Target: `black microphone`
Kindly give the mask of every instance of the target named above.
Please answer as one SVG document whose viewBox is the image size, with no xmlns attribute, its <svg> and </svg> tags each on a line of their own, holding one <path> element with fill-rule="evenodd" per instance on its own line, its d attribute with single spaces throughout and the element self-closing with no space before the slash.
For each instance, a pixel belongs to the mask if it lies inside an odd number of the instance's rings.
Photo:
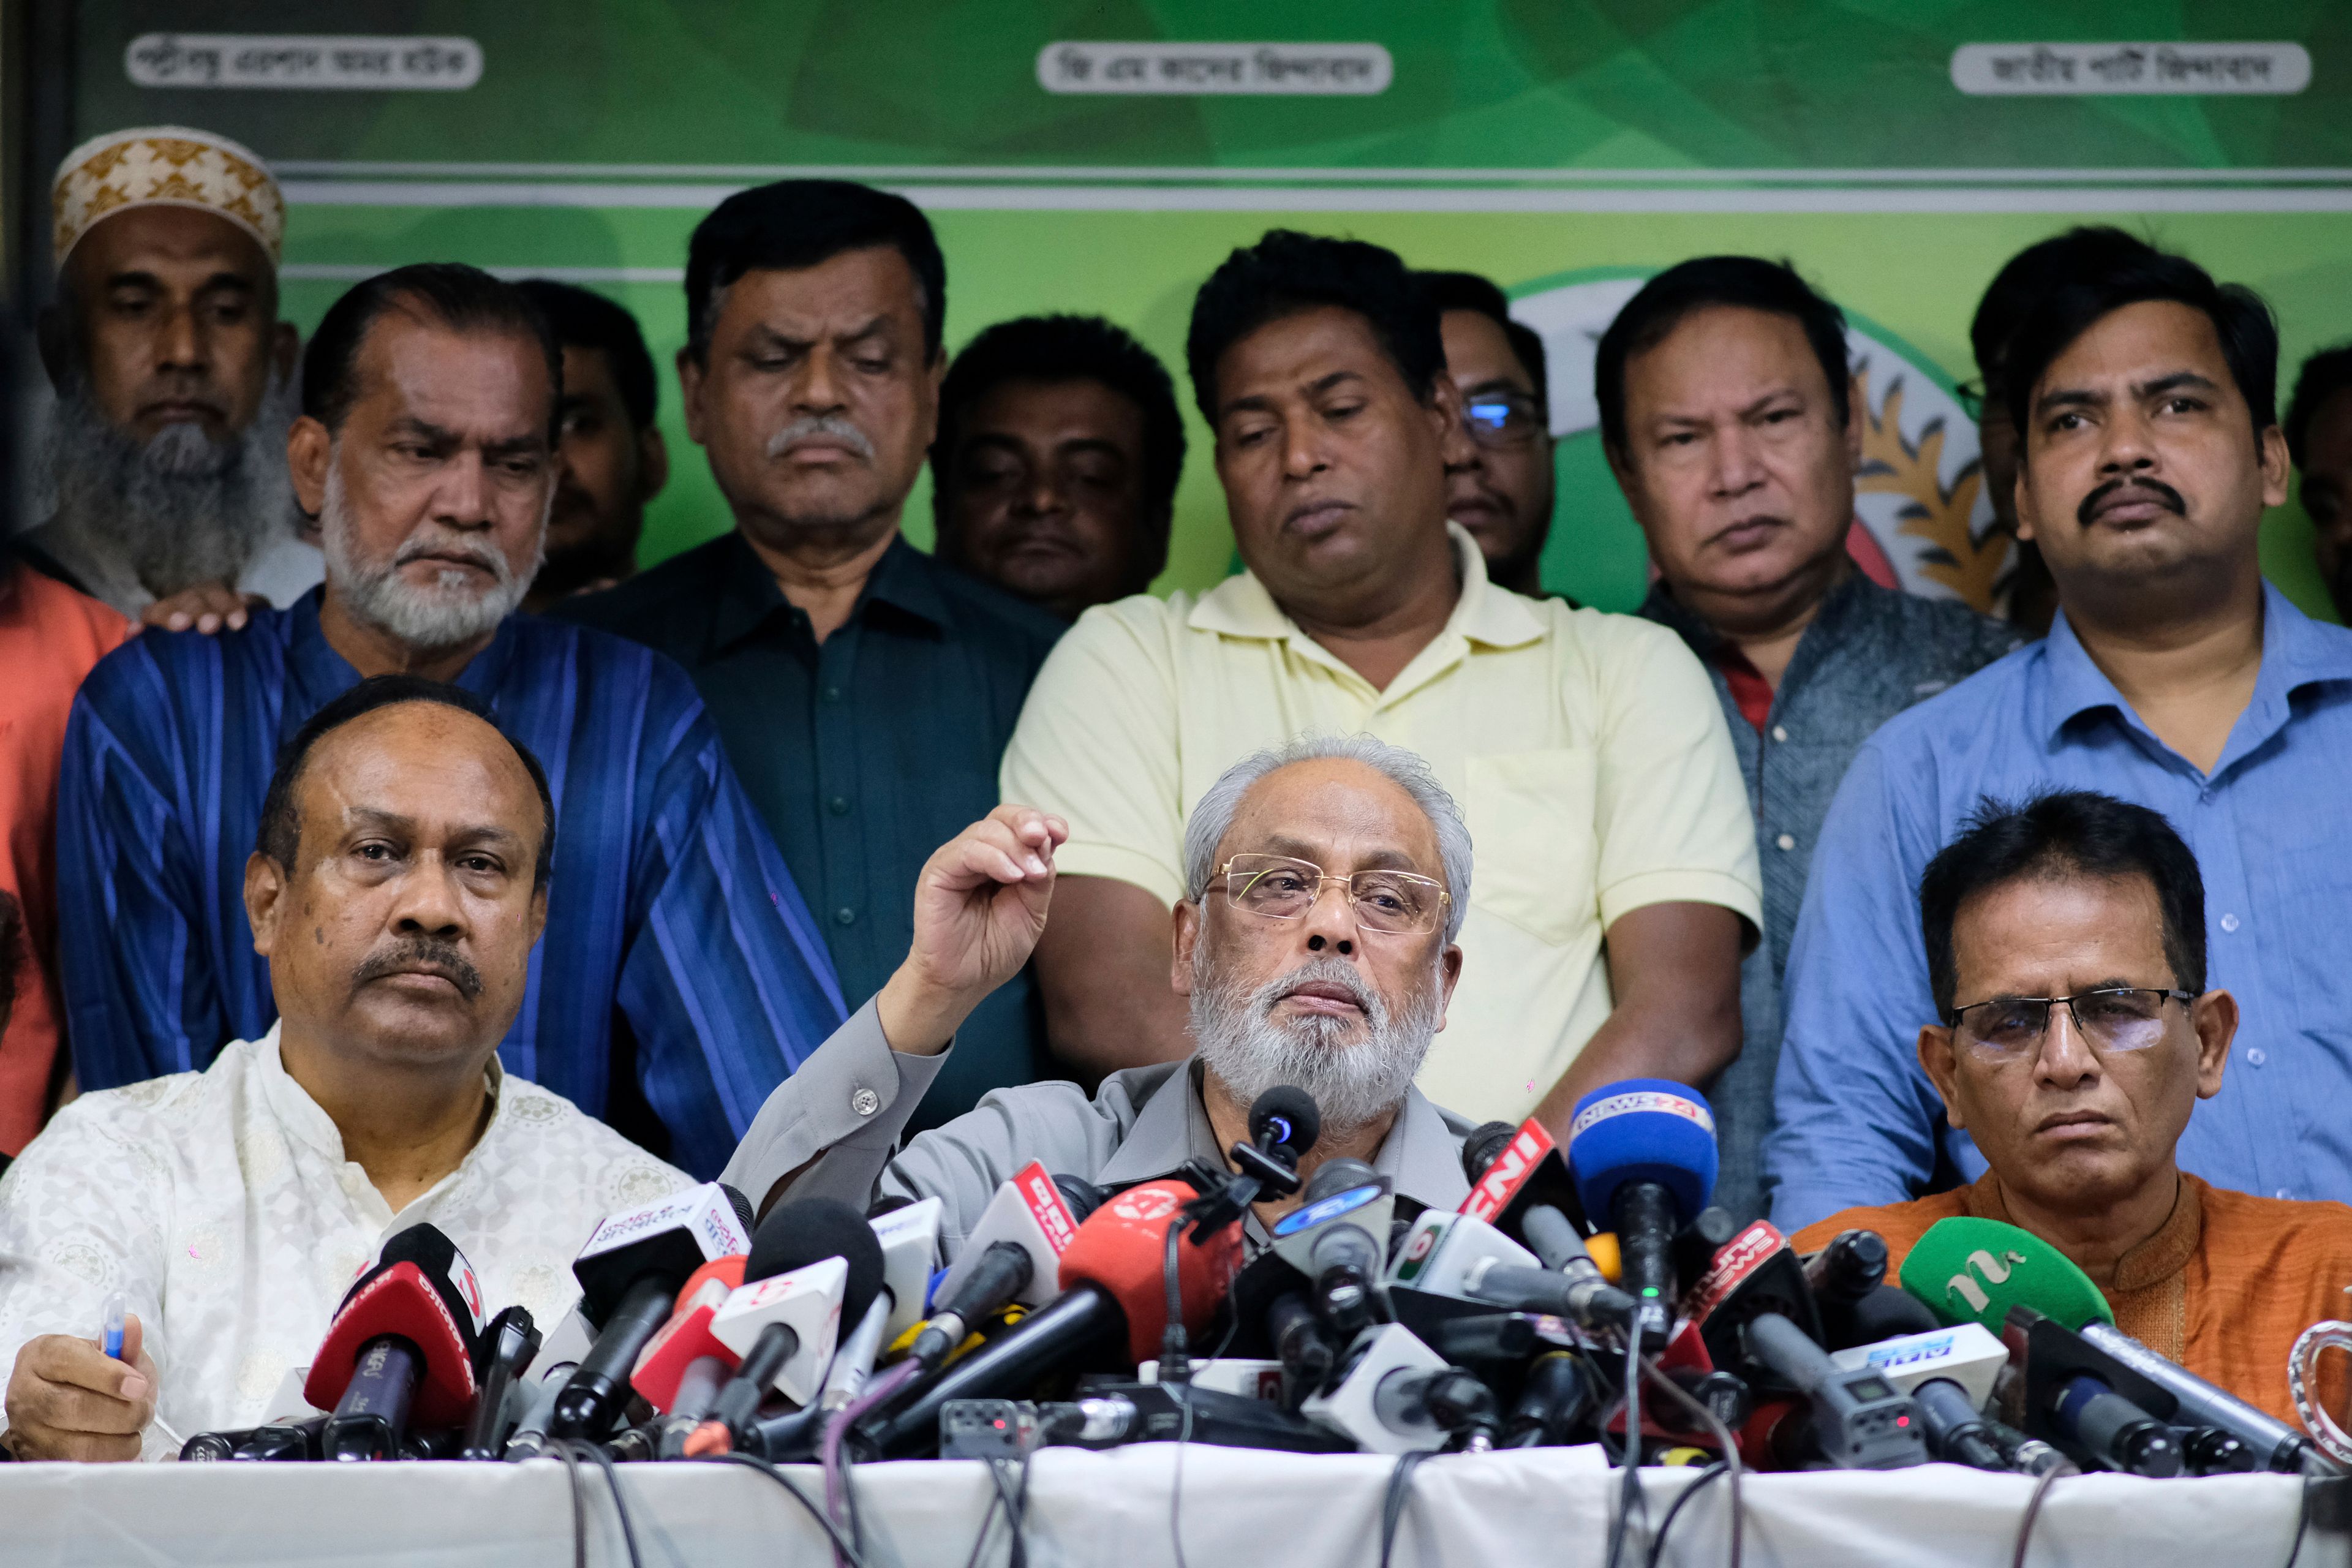
<svg viewBox="0 0 2352 1568">
<path fill-rule="evenodd" d="M 541 1338 L 527 1309 L 516 1304 L 502 1310 L 487 1327 L 482 1340 L 488 1354 L 473 1410 L 465 1429 L 458 1458 L 472 1460 L 496 1460 L 503 1454 L 506 1406 L 515 1378 L 526 1370 L 541 1346 Z"/>
<path fill-rule="evenodd" d="M 1301 1292 L 1294 1290 L 1276 1297 L 1268 1309 L 1266 1318 L 1268 1338 L 1283 1369 L 1283 1408 L 1295 1413 L 1306 1399 L 1325 1388 L 1339 1357 L 1339 1348 L 1328 1334 L 1321 1319 Z"/>
<path fill-rule="evenodd" d="M 1570 1442 L 1580 1423 L 1593 1409 L 1599 1396 L 1592 1378 L 1581 1358 L 1567 1351 L 1550 1351 L 1530 1363 L 1512 1407 L 1504 1439 L 1506 1447 L 1563 1446 Z"/>
<path fill-rule="evenodd" d="M 1383 1310 L 1377 1297 L 1385 1258 L 1384 1237 L 1394 1203 L 1388 1182 L 1362 1161 L 1343 1157 L 1326 1161 L 1307 1184 L 1299 1207 L 1279 1219 L 1271 1230 L 1272 1249 L 1309 1281 L 1308 1301 L 1339 1338 L 1352 1336 Z"/>
<path fill-rule="evenodd" d="M 558 1437 L 601 1437 L 611 1429 L 630 1395 L 630 1373 L 646 1344 L 669 1319 L 677 1293 L 694 1271 L 713 1259 L 749 1250 L 751 1208 L 742 1193 L 713 1182 L 610 1217 L 599 1224 L 572 1266 L 583 1292 L 580 1310 L 599 1333 L 553 1405 L 549 1431 Z"/>
</svg>

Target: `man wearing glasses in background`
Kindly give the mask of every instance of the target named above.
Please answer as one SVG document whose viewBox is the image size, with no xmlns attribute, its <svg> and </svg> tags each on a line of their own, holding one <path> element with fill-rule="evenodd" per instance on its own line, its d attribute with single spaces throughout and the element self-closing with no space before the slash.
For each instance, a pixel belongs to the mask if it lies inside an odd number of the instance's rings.
<svg viewBox="0 0 2352 1568">
<path fill-rule="evenodd" d="M 1415 275 L 1438 311 L 1447 372 L 1459 395 L 1468 445 L 1450 453 L 1446 468 L 1446 516 L 1467 531 L 1481 548 L 1490 581 L 1519 594 L 1543 597 L 1538 565 L 1553 521 L 1555 483 L 1543 341 L 1534 330 L 1511 319 L 1503 291 L 1486 278 L 1465 272 L 1426 271 Z"/>
<path fill-rule="evenodd" d="M 1746 256 L 1698 258 L 1657 275 L 1630 300 L 1602 337 L 1596 354 L 1596 390 L 1606 453 L 1660 575 L 1641 614 L 1677 632 L 1706 668 L 1738 752 L 1755 823 L 1765 891 L 1762 941 L 1745 959 L 1741 979 L 1743 1052 L 1707 1089 L 1717 1117 L 1722 1165 L 1716 1200 L 1747 1220 L 1761 1214 L 1759 1149 L 1769 1124 L 1782 1019 L 1780 983 L 1815 842 L 1832 794 L 1859 745 L 1888 717 L 1971 673 L 2016 645 L 2016 633 L 1958 603 L 1906 595 L 1872 584 L 1847 557 L 1861 437 L 1840 311 L 1784 265 Z"/>
<path fill-rule="evenodd" d="M 1892 1274 L 1930 1225 L 1962 1215 L 2015 1225 L 2039 1236 L 2082 1268 L 2106 1300 L 2118 1328 L 2192 1373 L 2293 1424 L 2286 1365 L 2295 1337 L 2313 1321 L 2341 1316 L 2352 1270 L 2352 1209 L 2335 1202 L 2284 1202 L 2219 1187 L 2179 1169 L 2175 1149 L 2198 1101 L 2217 1096 L 2241 1019 L 2236 998 L 2207 987 L 2206 889 L 2194 854 L 2158 813 L 2102 794 L 2051 793 L 2015 806 L 1987 801 L 1925 870 L 1917 896 L 1937 1021 L 1918 1028 L 1916 1053 L 1950 1126 L 1969 1132 L 1990 1168 L 1973 1184 L 1901 1204 L 1844 1210 L 1797 1234 L 1793 1245 L 1809 1252 L 1845 1228 L 1868 1227 L 1887 1238 Z M 2275 1021 L 2254 1017 L 2254 1036 L 2274 1039 Z"/>
</svg>

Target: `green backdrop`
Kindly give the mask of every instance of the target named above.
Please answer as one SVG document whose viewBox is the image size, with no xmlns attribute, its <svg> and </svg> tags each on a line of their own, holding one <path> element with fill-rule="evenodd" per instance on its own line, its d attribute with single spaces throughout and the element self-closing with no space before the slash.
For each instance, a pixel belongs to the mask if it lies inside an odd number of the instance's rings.
<svg viewBox="0 0 2352 1568">
<path fill-rule="evenodd" d="M 1964 329 L 1978 295 L 2007 255 L 2073 221 L 2122 222 L 2263 290 L 2280 314 L 2287 365 L 2352 328 L 2352 7 L 2315 3 L 2076 4 L 2056 26 L 2048 5 L 1772 0 L 1463 0 L 1443 6 L 1380 0 L 1291 17 L 1261 5 L 837 3 L 785 6 L 746 0 L 510 0 L 500 5 L 352 0 L 332 9 L 335 33 L 470 37 L 482 50 L 480 80 L 463 91 L 230 90 L 134 86 L 125 64 L 132 40 L 166 30 L 300 34 L 325 26 L 314 5 L 86 3 L 79 9 L 74 115 L 82 133 L 138 122 L 193 122 L 244 140 L 277 165 L 289 188 L 289 311 L 306 327 L 350 279 L 407 259 L 450 258 L 588 281 L 635 310 L 664 365 L 684 335 L 678 272 L 692 224 L 730 188 L 793 172 L 841 173 L 907 191 L 931 211 L 950 263 L 950 344 L 1005 316 L 1048 309 L 1098 311 L 1126 324 L 1177 367 L 1192 289 L 1228 250 L 1277 224 L 1352 234 L 1395 247 L 1415 265 L 1486 271 L 1533 308 L 1564 280 L 1633 276 L 1695 253 L 1738 249 L 1790 258 L 1887 351 L 1873 395 L 1908 377 L 1895 457 L 1914 452 L 1964 532 L 1988 514 L 1969 498 L 1974 443 L 1944 395 L 1971 370 Z M 1393 64 L 1386 91 L 1354 97 L 1097 96 L 1045 91 L 1040 51 L 1070 39 L 1379 44 Z M 1980 97 L 1953 85 L 1957 47 L 2021 42 L 2292 43 L 2308 54 L 2311 85 L 2294 95 Z M 1587 434 L 1568 430 L 1561 447 L 1562 509 L 1546 570 L 1549 584 L 1609 607 L 1628 607 L 1643 586 L 1643 552 Z M 1198 423 L 1164 588 L 1205 586 L 1229 569 L 1232 543 Z M 679 422 L 667 374 L 663 418 L 679 461 L 648 522 L 649 560 L 711 535 L 729 521 Z M 2265 567 L 2301 604 L 2321 610 L 2304 519 L 2290 506 L 2266 525 Z M 1897 563 L 1913 586 L 1951 591 L 1923 562 L 1958 537 Z M 908 531 L 929 542 L 929 495 L 918 491 Z M 1586 330 L 1580 318 L 1546 329 L 1556 353 Z M 1907 546 L 1864 509 L 1890 552 Z"/>
</svg>

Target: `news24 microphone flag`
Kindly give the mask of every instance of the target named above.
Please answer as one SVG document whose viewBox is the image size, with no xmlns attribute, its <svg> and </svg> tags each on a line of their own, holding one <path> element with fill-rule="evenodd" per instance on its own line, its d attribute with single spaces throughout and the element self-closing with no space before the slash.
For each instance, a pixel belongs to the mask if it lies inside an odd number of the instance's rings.
<svg viewBox="0 0 2352 1568">
<path fill-rule="evenodd" d="M 1604 610 L 1630 610 L 1646 591 L 1646 558 L 1601 456 L 1590 378 L 1592 340 L 1644 275 L 1689 256 L 1732 251 L 1788 258 L 1846 309 L 1864 405 L 1856 554 L 1911 591 L 1991 605 L 2011 553 L 1982 489 L 1974 423 L 1954 389 L 1975 374 L 1965 331 L 1977 299 L 2005 258 L 2074 222 L 2120 222 L 2264 292 L 2281 315 L 2285 365 L 2352 331 L 2351 75 L 2326 68 L 2341 39 L 2336 7 L 2120 7 L 2092 15 L 2025 0 L 1898 12 L 1742 0 L 1662 0 L 1613 12 L 1505 0 L 1213 9 L 1149 0 L 1111 12 L 1003 0 L 977 26 L 953 0 L 777 7 L 761 0 L 706 0 L 688 13 L 613 0 L 540 0 L 408 14 L 408 32 L 378 37 L 299 0 L 252 0 L 163 23 L 132 0 L 85 0 L 74 9 L 71 122 L 49 132 L 56 150 L 128 124 L 195 123 L 252 147 L 285 182 L 287 310 L 305 331 L 356 277 L 425 256 L 566 278 L 610 293 L 640 316 L 660 366 L 684 341 L 683 258 L 691 226 L 732 188 L 817 167 L 904 191 L 931 215 L 949 264 L 949 347 L 1003 318 L 1053 310 L 1108 314 L 1179 370 L 1191 293 L 1223 256 L 1275 226 L 1351 235 L 1396 248 L 1413 265 L 1486 273 L 1547 342 L 1559 497 L 1545 583 Z M 1211 585 L 1234 559 L 1205 432 L 1181 395 L 1192 438 L 1161 590 Z M 646 564 L 730 526 L 704 463 L 681 461 L 647 516 Z M 2263 563 L 2303 608 L 2327 614 L 2299 507 L 2273 517 Z M 688 449 L 674 384 L 666 374 L 660 417 L 674 452 Z M 905 512 L 909 536 L 929 544 L 928 478 Z"/>
</svg>

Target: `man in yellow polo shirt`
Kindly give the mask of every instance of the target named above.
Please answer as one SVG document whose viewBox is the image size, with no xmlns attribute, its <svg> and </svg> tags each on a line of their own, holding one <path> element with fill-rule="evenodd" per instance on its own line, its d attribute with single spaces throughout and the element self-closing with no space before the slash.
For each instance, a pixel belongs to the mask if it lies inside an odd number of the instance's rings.
<svg viewBox="0 0 2352 1568">
<path fill-rule="evenodd" d="M 1195 799 L 1239 756 L 1304 732 L 1369 732 L 1422 753 L 1465 807 L 1482 872 L 1460 940 L 1467 965 L 1445 1029 L 1419 1078 L 1426 1094 L 1469 1115 L 1563 1122 L 1576 1098 L 1593 1086 L 1636 1074 L 1703 1084 L 1739 1050 L 1738 963 L 1759 924 L 1761 895 L 1750 815 L 1727 726 L 1700 665 L 1673 635 L 1643 621 L 1517 595 L 1488 582 L 1477 547 L 1444 512 L 1446 458 L 1468 438 L 1444 364 L 1438 315 L 1394 254 L 1370 245 L 1276 231 L 1227 258 L 1195 300 L 1187 355 L 1246 572 L 1201 596 L 1134 597 L 1088 611 L 1055 647 L 1033 687 L 1003 766 L 1003 792 L 1068 819 L 1056 912 L 1034 957 L 1052 1047 L 1082 1077 L 1185 1055 L 1185 1005 L 1171 986 L 1171 908 L 1181 897 L 1181 828 Z"/>
</svg>

